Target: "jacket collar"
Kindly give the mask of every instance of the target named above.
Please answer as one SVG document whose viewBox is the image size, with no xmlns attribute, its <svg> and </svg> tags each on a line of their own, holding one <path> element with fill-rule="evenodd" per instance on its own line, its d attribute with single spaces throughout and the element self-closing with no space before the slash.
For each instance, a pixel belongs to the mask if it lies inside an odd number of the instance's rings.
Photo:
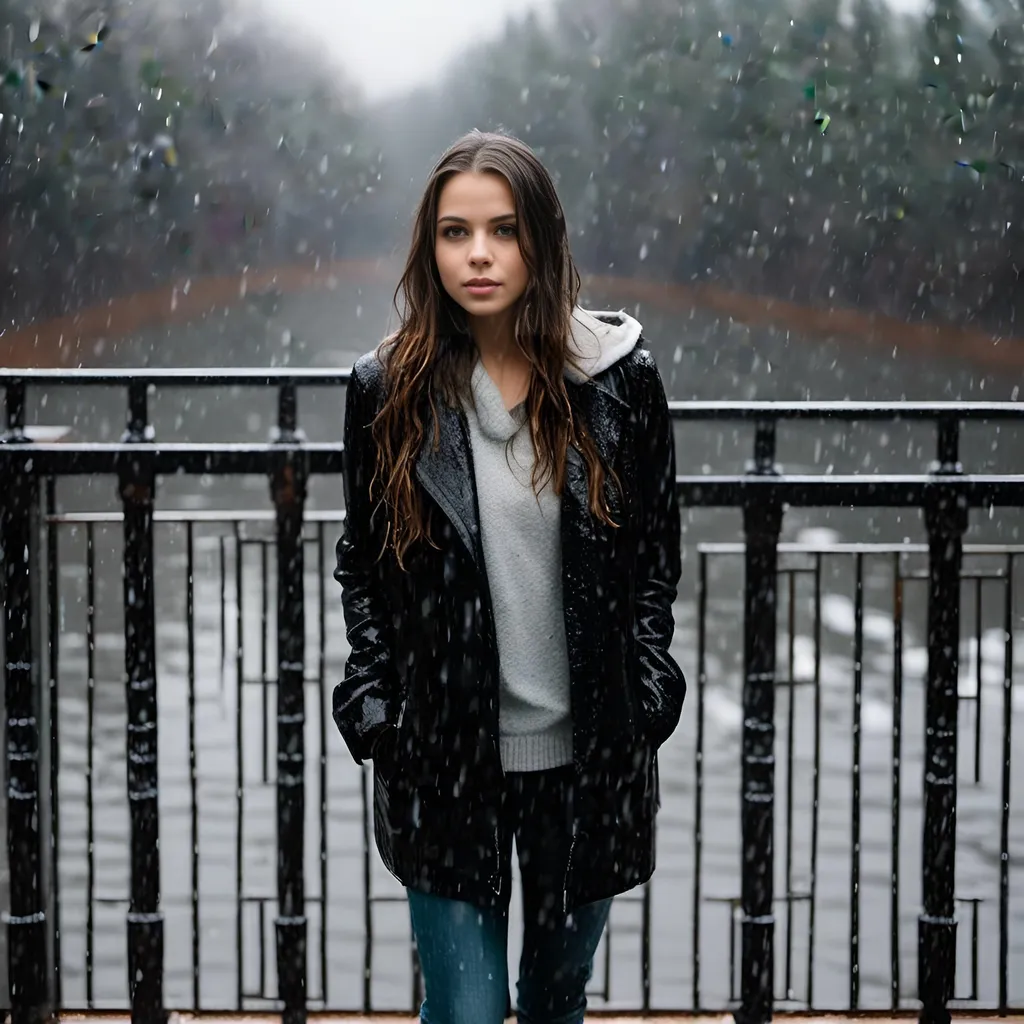
<svg viewBox="0 0 1024 1024">
<path fill-rule="evenodd" d="M 420 483 L 449 520 L 478 568 L 483 568 L 479 514 L 468 427 L 463 411 L 438 402 L 438 442 L 435 448 L 433 424 L 429 425 L 416 465 L 416 474 Z M 609 467 L 615 463 L 628 408 L 626 402 L 599 380 L 567 380 L 567 389 L 574 414 L 586 424 L 604 464 Z M 566 486 L 562 496 L 562 517 L 589 518 L 589 500 L 585 463 L 577 451 L 571 447 L 568 456 Z"/>
</svg>

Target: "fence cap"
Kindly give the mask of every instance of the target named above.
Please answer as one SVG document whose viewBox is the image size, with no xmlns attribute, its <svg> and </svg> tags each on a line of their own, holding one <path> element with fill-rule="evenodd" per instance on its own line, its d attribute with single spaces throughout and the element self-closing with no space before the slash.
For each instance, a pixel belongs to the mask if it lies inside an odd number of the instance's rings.
<svg viewBox="0 0 1024 1024">
<path fill-rule="evenodd" d="M 170 386 L 204 386 L 223 385 L 256 386 L 279 386 L 294 384 L 333 386 L 347 383 L 351 376 L 351 368 L 283 368 L 261 367 L 223 368 L 150 368 L 144 367 L 97 369 L 21 369 L 0 367 L 0 387 L 24 384 L 47 384 L 55 386 L 123 386 L 136 383 Z"/>
<path fill-rule="evenodd" d="M 850 421 L 861 420 L 949 420 L 1024 419 L 1024 402 L 972 402 L 942 401 L 898 402 L 824 401 L 672 401 L 668 403 L 671 414 L 676 418 L 690 420 L 748 420 L 769 422 L 780 419 L 799 419 L 816 420 L 834 418 Z"/>
</svg>

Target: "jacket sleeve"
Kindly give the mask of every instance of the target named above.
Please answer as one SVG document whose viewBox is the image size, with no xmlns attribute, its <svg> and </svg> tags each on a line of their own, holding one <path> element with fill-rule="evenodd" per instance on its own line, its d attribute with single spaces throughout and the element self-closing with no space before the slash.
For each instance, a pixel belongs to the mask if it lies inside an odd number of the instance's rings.
<svg viewBox="0 0 1024 1024">
<path fill-rule="evenodd" d="M 640 348 L 640 407 L 637 438 L 639 473 L 640 519 L 637 550 L 634 635 L 639 663 L 638 682 L 648 741 L 657 749 L 669 738 L 679 722 L 686 690 L 684 675 L 669 651 L 674 631 L 673 603 L 681 574 L 680 516 L 677 496 L 673 426 L 661 377 L 651 353 Z"/>
<path fill-rule="evenodd" d="M 347 390 L 344 429 L 343 483 L 346 513 L 343 531 L 336 548 L 337 564 L 334 576 L 342 588 L 342 602 L 347 638 L 351 648 L 342 679 L 333 692 L 333 718 L 353 758 L 359 764 L 373 756 L 374 745 L 396 720 L 398 685 L 393 660 L 392 623 L 380 586 L 376 563 L 381 544 L 380 530 L 375 525 L 369 490 L 375 467 L 376 449 L 370 428 L 377 408 L 357 366 L 353 371 Z"/>
</svg>

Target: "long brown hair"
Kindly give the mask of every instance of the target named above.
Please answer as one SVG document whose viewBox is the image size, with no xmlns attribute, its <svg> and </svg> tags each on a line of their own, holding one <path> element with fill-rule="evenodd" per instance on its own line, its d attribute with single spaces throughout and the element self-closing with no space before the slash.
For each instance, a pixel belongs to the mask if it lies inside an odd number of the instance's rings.
<svg viewBox="0 0 1024 1024">
<path fill-rule="evenodd" d="M 416 460 L 425 438 L 427 409 L 433 421 L 433 444 L 439 444 L 438 398 L 453 406 L 465 397 L 476 352 L 463 309 L 448 295 L 440 280 L 434 253 L 440 191 L 451 177 L 462 172 L 500 173 L 511 187 L 519 228 L 519 245 L 530 276 L 527 288 L 517 307 L 514 332 L 517 346 L 532 367 L 525 408 L 535 455 L 532 484 L 537 494 L 550 482 L 559 496 L 564 488 L 569 445 L 578 449 L 587 470 L 590 511 L 600 520 L 614 526 L 605 499 L 606 470 L 584 424 L 574 417 L 564 377 L 565 366 L 576 365 L 569 343 L 572 318 L 581 280 L 570 253 L 565 217 L 552 178 L 532 150 L 521 141 L 506 135 L 474 131 L 457 140 L 436 163 L 415 214 L 410 251 L 394 299 L 401 326 L 378 349 L 385 376 L 385 401 L 372 426 L 379 457 L 370 493 L 386 506 L 388 527 L 385 548 L 392 548 L 400 565 L 412 545 L 422 540 L 432 543 L 415 474 Z"/>
</svg>

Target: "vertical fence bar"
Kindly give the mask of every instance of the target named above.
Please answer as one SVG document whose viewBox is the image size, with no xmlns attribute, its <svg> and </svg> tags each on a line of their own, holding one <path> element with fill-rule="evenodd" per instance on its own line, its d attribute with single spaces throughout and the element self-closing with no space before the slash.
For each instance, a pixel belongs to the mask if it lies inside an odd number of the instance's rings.
<svg viewBox="0 0 1024 1024">
<path fill-rule="evenodd" d="M 33 570 L 37 547 L 35 541 L 38 506 L 38 483 L 35 477 L 11 458 L 3 468 L 4 501 L 0 505 L 0 563 L 5 574 L 4 592 L 6 737 L 7 833 L 10 886 L 10 909 L 6 918 L 11 1015 L 13 1024 L 37 1024 L 49 1018 L 51 1011 L 49 984 L 52 965 L 48 962 L 47 919 L 42 836 L 40 830 L 40 740 L 37 714 L 39 665 L 34 645 L 37 610 L 34 606 Z M 8 431 L 4 439 L 14 442 L 24 441 L 24 389 L 13 385 L 7 389 Z"/>
<path fill-rule="evenodd" d="M 26 399 L 27 391 L 25 381 L 16 379 L 7 382 L 5 389 L 6 423 L 6 430 L 2 436 L 3 441 L 9 443 L 25 443 L 28 439 L 25 433 L 25 423 Z"/>
<path fill-rule="evenodd" d="M 363 932 L 364 936 L 362 984 L 362 1010 L 365 1015 L 372 1011 L 372 988 L 374 949 L 374 928 L 372 884 L 373 812 L 373 794 L 368 792 L 369 784 L 368 769 L 364 766 L 361 770 L 360 779 L 361 817 L 362 828 L 361 843 L 361 859 L 363 910 Z M 415 992 L 412 1003 L 415 1007 Z"/>
<path fill-rule="evenodd" d="M 56 479 L 50 475 L 45 484 L 47 586 L 46 608 L 48 661 L 49 723 L 50 852 L 52 899 L 53 998 L 55 1007 L 63 1006 L 61 935 L 62 918 L 60 888 L 60 784 L 59 646 L 60 642 L 59 574 L 59 527 L 53 520 L 57 510 Z"/>
<path fill-rule="evenodd" d="M 900 866 L 901 812 L 902 744 L 904 614 L 903 602 L 904 588 L 900 554 L 893 557 L 893 692 L 892 759 L 891 889 L 890 916 L 890 1009 L 894 1012 L 900 1008 Z"/>
<path fill-rule="evenodd" d="M 852 766 L 851 829 L 850 980 L 849 998 L 851 1012 L 859 1008 L 860 984 L 860 943 L 861 809 L 861 761 L 864 636 L 863 630 L 864 584 L 863 554 L 859 552 L 855 555 L 855 605 L 853 702 L 852 715 Z"/>
<path fill-rule="evenodd" d="M 733 1002 L 737 1000 L 736 989 L 737 980 L 736 975 L 736 947 L 737 943 L 736 932 L 736 922 L 741 919 L 741 909 L 740 902 L 734 899 L 729 902 L 730 919 L 729 924 L 729 962 L 728 966 L 729 980 L 729 993 L 728 1002 Z"/>
<path fill-rule="evenodd" d="M 959 460 L 959 440 L 960 422 L 958 414 L 954 412 L 940 416 L 937 422 L 937 459 L 931 468 L 933 472 L 945 475 L 962 473 L 962 466 Z"/>
<path fill-rule="evenodd" d="M 255 902 L 257 911 L 259 944 L 259 970 L 258 975 L 259 981 L 254 994 L 256 998 L 264 1001 L 267 997 L 267 957 L 266 926 L 267 900 L 263 898 L 257 898 Z"/>
<path fill-rule="evenodd" d="M 319 702 L 318 716 L 319 732 L 319 787 L 320 931 L 320 956 L 321 996 L 324 1009 L 329 1005 L 327 948 L 328 920 L 328 776 L 327 746 L 328 738 L 328 712 L 326 664 L 326 556 L 325 523 L 319 522 L 316 535 L 316 557 L 318 588 L 318 652 L 317 691 Z"/>
<path fill-rule="evenodd" d="M 95 533 L 94 524 L 86 523 L 86 668 L 87 676 L 86 743 L 86 941 L 85 949 L 86 963 L 86 1004 L 89 1009 L 94 1009 L 95 931 L 96 879 L 95 844 L 95 804 L 94 785 L 95 781 L 96 637 L 96 602 Z"/>
<path fill-rule="evenodd" d="M 697 603 L 697 717 L 696 728 L 694 799 L 694 862 L 692 927 L 693 943 L 693 1011 L 698 1013 L 701 1008 L 701 925 L 704 773 L 704 702 L 707 679 L 707 616 L 708 594 L 708 557 L 706 552 L 700 551 L 699 556 Z"/>
<path fill-rule="evenodd" d="M 1009 860 L 1013 695 L 1014 651 L 1013 629 L 1014 625 L 1014 598 L 1013 591 L 1015 558 L 1012 553 L 1007 555 L 1003 613 L 1005 634 L 1004 641 L 1003 720 L 1001 790 L 999 931 L 999 1013 L 1006 1016 L 1009 1001 L 1008 984 L 1009 922 Z"/>
<path fill-rule="evenodd" d="M 782 519 L 782 507 L 763 500 L 748 500 L 743 509 L 745 541 L 744 628 L 744 658 L 741 820 L 742 848 L 741 900 L 742 912 L 740 1006 L 734 1015 L 738 1024 L 761 1024 L 771 1019 L 773 1007 L 774 951 L 774 797 L 775 685 L 778 546 Z M 775 423 L 759 422 L 756 429 L 754 475 L 773 474 Z"/>
<path fill-rule="evenodd" d="M 974 783 L 981 784 L 981 728 L 983 709 L 983 680 L 982 636 L 983 622 L 983 578 L 979 575 L 975 581 L 975 693 L 974 697 L 975 709 L 974 752 Z"/>
<path fill-rule="evenodd" d="M 815 553 L 813 572 L 813 601 L 814 615 L 813 628 L 814 666 L 813 671 L 814 707 L 811 831 L 810 844 L 808 934 L 807 979 L 807 1006 L 813 1008 L 814 984 L 814 955 L 816 931 L 821 772 L 821 732 L 822 710 L 821 675 L 822 611 L 822 555 L 820 551 Z"/>
<path fill-rule="evenodd" d="M 156 481 L 152 464 L 138 452 L 122 465 L 119 477 L 124 532 L 123 571 L 125 651 L 127 694 L 127 783 L 130 814 L 131 859 L 130 906 L 127 914 L 129 991 L 133 1024 L 151 1024 L 167 1019 L 163 1004 L 164 933 L 160 899 L 159 804 L 158 769 L 158 709 L 156 676 L 153 517 Z M 147 410 L 148 385 L 141 381 L 131 381 L 128 390 L 128 421 L 123 443 L 142 443 L 152 439 Z"/>
<path fill-rule="evenodd" d="M 790 1001 L 793 997 L 794 842 L 793 818 L 795 795 L 795 705 L 796 683 L 795 648 L 796 630 L 796 571 L 784 570 L 787 593 L 787 665 L 788 677 L 786 715 L 786 772 L 785 815 L 786 827 L 784 861 L 786 923 L 785 928 L 784 998 Z"/>
<path fill-rule="evenodd" d="M 261 597 L 260 620 L 260 696 L 262 727 L 262 782 L 267 786 L 270 782 L 270 710 L 269 643 L 269 545 L 266 539 L 261 539 L 258 545 L 260 556 L 260 576 Z"/>
<path fill-rule="evenodd" d="M 305 665 L 304 563 L 303 520 L 308 475 L 304 453 L 293 450 L 278 453 L 272 472 L 271 491 L 276 513 L 277 567 L 277 655 L 278 659 L 277 724 L 278 912 L 276 925 L 278 982 L 284 1024 L 304 1024 L 306 1019 L 307 973 L 307 922 L 304 891 L 305 745 Z M 284 385 L 279 398 L 279 443 L 292 444 L 301 439 L 296 427 L 295 385 Z"/>
<path fill-rule="evenodd" d="M 919 918 L 918 981 L 922 1024 L 949 1024 L 948 1001 L 952 998 L 956 964 L 955 865 L 957 773 L 958 673 L 960 626 L 960 581 L 963 541 L 968 519 L 964 500 L 939 484 L 929 496 L 925 509 L 929 548 L 927 628 L 928 658 L 925 721 L 923 860 L 922 867 L 923 910 Z"/>
<path fill-rule="evenodd" d="M 220 647 L 220 663 L 221 693 L 223 697 L 224 668 L 227 658 L 227 607 L 226 603 L 227 589 L 226 539 L 221 535 L 218 539 L 219 563 Z"/>
<path fill-rule="evenodd" d="M 641 1012 L 645 1015 L 649 1015 L 651 1008 L 652 980 L 651 964 L 652 956 L 652 944 L 651 935 L 652 913 L 651 884 L 647 883 L 643 889 L 641 908 L 641 973 L 642 995 Z M 610 988 L 610 970 L 606 974 L 606 985 Z"/>
<path fill-rule="evenodd" d="M 971 986 L 965 1001 L 972 1002 L 978 1002 L 979 980 L 979 906 L 982 901 L 976 898 L 961 900 L 971 906 L 971 967 L 970 972 Z"/>
<path fill-rule="evenodd" d="M 235 521 L 232 534 L 235 553 L 235 589 L 236 605 L 235 628 L 236 712 L 235 717 L 236 739 L 235 764 L 236 800 L 235 867 L 235 894 L 236 898 L 235 937 L 237 964 L 236 991 L 236 1010 L 242 1010 L 244 998 L 243 912 L 245 897 L 244 874 L 245 775 L 244 770 L 244 700 L 245 696 L 244 655 L 244 548 L 239 523 Z"/>
<path fill-rule="evenodd" d="M 196 1012 L 201 1011 L 201 923 L 199 889 L 199 825 L 196 717 L 196 646 L 195 623 L 195 548 L 194 525 L 191 521 L 186 524 L 186 609 L 188 709 L 189 783 L 191 867 L 192 972 L 193 1005 Z"/>
</svg>

